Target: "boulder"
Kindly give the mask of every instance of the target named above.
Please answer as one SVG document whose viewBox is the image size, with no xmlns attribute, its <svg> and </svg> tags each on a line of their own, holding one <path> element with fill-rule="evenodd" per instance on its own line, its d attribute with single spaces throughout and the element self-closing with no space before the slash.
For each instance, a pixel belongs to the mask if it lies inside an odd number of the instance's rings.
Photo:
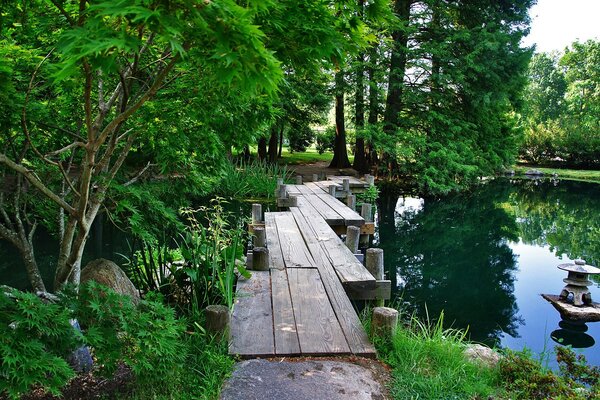
<svg viewBox="0 0 600 400">
<path fill-rule="evenodd" d="M 135 304 L 139 303 L 140 296 L 138 291 L 131 281 L 119 266 L 112 261 L 100 258 L 90 262 L 81 270 L 81 284 L 91 280 L 108 287 L 112 289 L 117 293 L 130 296 Z"/>
<path fill-rule="evenodd" d="M 499 362 L 501 358 L 500 354 L 494 350 L 488 347 L 478 344 L 472 343 L 467 345 L 467 347 L 464 351 L 464 355 L 468 360 L 488 366 L 492 368 L 496 366 Z"/>
<path fill-rule="evenodd" d="M 545 173 L 536 169 L 530 169 L 523 173 L 527 176 L 543 176 L 544 174 Z"/>
</svg>

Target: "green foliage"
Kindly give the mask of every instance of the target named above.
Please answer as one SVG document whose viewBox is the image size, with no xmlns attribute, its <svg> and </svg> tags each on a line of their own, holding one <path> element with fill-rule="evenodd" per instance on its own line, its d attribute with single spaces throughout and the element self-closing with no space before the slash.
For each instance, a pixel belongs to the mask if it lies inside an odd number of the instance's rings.
<svg viewBox="0 0 600 400">
<path fill-rule="evenodd" d="M 213 200 L 211 207 L 203 207 L 197 210 L 189 209 L 182 210 L 182 215 L 187 219 L 188 227 L 182 237 L 180 249 L 185 262 L 184 266 L 179 272 L 184 274 L 183 279 L 179 276 L 178 281 L 189 305 L 192 315 L 198 315 L 200 310 L 210 304 L 225 304 L 232 308 L 234 295 L 233 290 L 236 270 L 246 277 L 250 276 L 243 266 L 242 259 L 243 254 L 245 233 L 243 221 L 237 220 L 232 228 L 228 220 L 231 216 L 223 210 L 223 199 L 218 198 Z M 207 226 L 202 225 L 199 221 L 200 214 L 205 219 Z"/>
<path fill-rule="evenodd" d="M 542 399 L 551 398 L 582 399 L 586 398 L 583 394 L 579 395 L 569 384 L 549 370 L 543 368 L 540 363 L 532 359 L 530 354 L 526 352 L 516 352 L 508 350 L 505 353 L 500 363 L 500 376 L 505 387 L 511 394 L 513 398 L 520 399 Z"/>
<path fill-rule="evenodd" d="M 524 124 L 526 128 L 526 135 L 520 150 L 521 157 L 528 162 L 547 164 L 552 163 L 573 166 L 591 167 L 600 165 L 600 126 L 598 93 L 600 89 L 600 42 L 590 40 L 584 43 L 575 42 L 562 54 L 537 54 L 532 60 L 529 66 L 529 82 L 525 95 Z"/>
<path fill-rule="evenodd" d="M 15 290 L 5 291 L 0 288 L 0 394 L 5 393 L 15 399 L 37 386 L 55 395 L 59 394 L 61 389 L 75 374 L 64 358 L 81 343 L 85 339 L 70 325 L 71 312 L 58 304 L 45 304 L 36 295 Z"/>
<path fill-rule="evenodd" d="M 219 184 L 215 188 L 215 194 L 221 196 L 241 199 L 256 198 L 272 198 L 277 187 L 277 178 L 289 179 L 290 173 L 285 166 L 267 163 L 263 161 L 250 161 L 252 162 L 226 163 L 221 171 Z"/>
<path fill-rule="evenodd" d="M 586 385 L 589 389 L 589 398 L 597 398 L 600 394 L 600 367 L 596 366 L 590 366 L 583 355 L 578 355 L 569 347 L 560 346 L 556 348 L 557 356 L 557 360 L 559 364 L 561 374 L 573 387 L 575 383 Z"/>
<path fill-rule="evenodd" d="M 392 381 L 390 391 L 393 398 L 400 399 L 448 399 L 485 398 L 497 392 L 496 383 L 496 376 L 493 370 L 468 362 L 463 355 L 465 333 L 460 331 L 444 329 L 442 316 L 435 324 L 421 322 L 414 318 L 410 319 L 407 326 L 399 326 L 390 341 L 375 340 L 375 343 L 381 358 L 392 367 Z"/>
<path fill-rule="evenodd" d="M 316 136 L 316 149 L 320 155 L 327 151 L 333 151 L 335 136 L 335 126 L 327 126 L 324 132 L 319 132 Z"/>
</svg>

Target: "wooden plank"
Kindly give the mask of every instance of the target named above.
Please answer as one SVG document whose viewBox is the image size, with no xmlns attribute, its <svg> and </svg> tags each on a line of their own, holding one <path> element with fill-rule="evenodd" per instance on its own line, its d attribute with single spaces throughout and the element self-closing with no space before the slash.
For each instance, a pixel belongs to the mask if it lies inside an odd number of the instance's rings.
<svg viewBox="0 0 600 400">
<path fill-rule="evenodd" d="M 352 176 L 327 176 L 327 179 L 335 182 L 340 184 L 342 183 L 344 179 L 348 179 L 350 184 L 351 189 L 352 188 L 357 187 L 368 187 L 369 185 L 365 181 Z"/>
<path fill-rule="evenodd" d="M 269 267 L 276 269 L 284 269 L 285 267 L 277 230 L 275 221 L 276 215 L 281 213 L 275 212 L 266 212 L 265 215 L 265 225 L 266 241 L 266 245 L 269 251 L 269 261 L 270 259 Z"/>
<path fill-rule="evenodd" d="M 304 185 L 303 185 L 300 186 L 299 184 L 298 189 L 301 195 L 307 195 L 314 194 L 314 193 L 308 186 Z"/>
<path fill-rule="evenodd" d="M 304 186 L 302 185 L 293 185 L 288 184 L 286 187 L 288 194 L 296 195 L 300 195 L 301 193 L 299 188 Z"/>
<path fill-rule="evenodd" d="M 349 226 L 362 226 L 365 222 L 364 218 L 363 218 L 356 212 L 347 207 L 347 206 L 335 198 L 327 194 L 317 196 L 337 212 L 344 220 L 344 225 Z"/>
<path fill-rule="evenodd" d="M 300 354 L 300 348 L 295 319 L 294 315 L 286 270 L 282 270 L 272 269 L 271 274 L 272 295 L 275 350 L 276 355 L 295 355 Z"/>
<path fill-rule="evenodd" d="M 332 225 L 345 225 L 344 218 L 335 210 L 329 205 L 323 201 L 320 195 L 316 195 L 306 195 L 302 197 L 304 198 L 321 217 L 321 218 L 325 220 L 327 224 Z M 300 208 L 300 204 L 302 203 L 297 203 Z"/>
<path fill-rule="evenodd" d="M 374 356 L 375 352 L 374 348 L 371 344 L 358 316 L 345 292 L 344 288 L 338 278 L 337 274 L 333 269 L 330 261 L 316 236 L 307 234 L 305 238 L 308 247 L 311 252 L 332 306 L 352 352 L 357 355 Z M 292 208 L 291 211 L 301 232 L 307 232 L 311 231 L 311 227 L 302 213 L 298 208 Z"/>
<path fill-rule="evenodd" d="M 364 225 L 360 226 L 360 234 L 363 235 L 373 235 L 375 232 L 375 226 L 373 222 L 366 222 Z M 346 231 L 347 227 L 343 225 L 333 225 L 335 226 L 331 226 L 331 227 L 338 236 L 346 234 Z"/>
<path fill-rule="evenodd" d="M 362 264 L 358 262 L 352 253 L 323 219 L 319 218 L 319 214 L 313 209 L 304 204 L 307 201 L 305 197 L 298 198 L 299 207 L 295 208 L 291 208 L 292 212 L 297 209 L 310 223 L 310 229 L 301 229 L 305 241 L 308 240 L 307 236 L 310 232 L 317 238 L 334 268 L 341 282 L 345 285 L 353 285 L 359 288 L 373 288 L 375 285 L 375 279 Z"/>
<path fill-rule="evenodd" d="M 303 185 L 306 186 L 310 191 L 311 189 L 312 194 L 317 194 L 328 193 L 328 189 L 327 188 L 323 189 L 323 187 L 318 185 L 318 182 L 307 182 Z"/>
<path fill-rule="evenodd" d="M 380 299 L 389 300 L 391 296 L 391 280 L 378 280 L 374 289 L 368 289 L 356 290 L 350 287 L 346 291 L 349 298 L 355 300 L 371 300 Z"/>
<path fill-rule="evenodd" d="M 300 347 L 302 354 L 339 353 L 350 353 L 349 347 L 324 287 L 318 270 L 313 268 L 293 268 L 287 270 L 290 290 L 294 311 Z"/>
<path fill-rule="evenodd" d="M 253 271 L 251 278 L 247 279 L 240 277 L 237 284 L 236 299 L 232 315 L 230 330 L 229 353 L 244 356 L 256 356 L 275 355 L 273 328 L 273 321 L 271 297 L 270 275 L 269 271 Z"/>
<path fill-rule="evenodd" d="M 311 254 L 305 243 L 301 234 L 291 213 L 287 212 L 277 214 L 275 219 L 283 258 L 286 268 L 294 268 L 301 267 L 306 268 L 315 267 Z"/>
</svg>

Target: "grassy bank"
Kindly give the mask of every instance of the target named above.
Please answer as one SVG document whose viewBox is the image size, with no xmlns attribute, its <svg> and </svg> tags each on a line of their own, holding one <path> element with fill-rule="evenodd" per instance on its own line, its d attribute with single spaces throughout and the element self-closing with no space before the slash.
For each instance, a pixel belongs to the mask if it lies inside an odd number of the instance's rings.
<svg viewBox="0 0 600 400">
<path fill-rule="evenodd" d="M 441 320 L 432 326 L 413 318 L 401 324 L 391 338 L 384 340 L 373 337 L 380 359 L 392 368 L 392 379 L 388 386 L 392 399 L 515 399 L 597 399 L 600 394 L 600 368 L 587 366 L 585 360 L 566 347 L 558 349 L 557 356 L 561 371 L 557 373 L 545 368 L 527 352 L 504 351 L 500 362 L 495 366 L 468 360 L 463 353 L 468 344 L 462 331 L 444 329 Z"/>
<path fill-rule="evenodd" d="M 515 166 L 514 170 L 515 170 L 516 175 L 524 175 L 527 170 L 534 169 L 538 170 L 542 172 L 547 176 L 551 176 L 557 173 L 558 179 L 566 179 L 573 180 L 586 181 L 600 183 L 600 170 L 578 170 L 572 169 L 550 168 L 541 167 L 523 166 Z"/>
</svg>

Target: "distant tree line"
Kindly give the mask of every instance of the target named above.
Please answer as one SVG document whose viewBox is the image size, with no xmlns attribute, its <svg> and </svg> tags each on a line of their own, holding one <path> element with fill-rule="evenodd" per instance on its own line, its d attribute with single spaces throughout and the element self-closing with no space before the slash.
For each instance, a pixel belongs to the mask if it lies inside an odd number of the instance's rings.
<svg viewBox="0 0 600 400">
<path fill-rule="evenodd" d="M 600 166 L 600 41 L 589 40 L 584 43 L 575 42 L 563 52 L 543 53 L 535 54 L 530 63 L 528 71 L 528 82 L 524 97 L 523 124 L 525 128 L 525 136 L 519 155 L 528 162 L 539 164 L 558 164 L 573 167 L 596 168 Z"/>
</svg>

